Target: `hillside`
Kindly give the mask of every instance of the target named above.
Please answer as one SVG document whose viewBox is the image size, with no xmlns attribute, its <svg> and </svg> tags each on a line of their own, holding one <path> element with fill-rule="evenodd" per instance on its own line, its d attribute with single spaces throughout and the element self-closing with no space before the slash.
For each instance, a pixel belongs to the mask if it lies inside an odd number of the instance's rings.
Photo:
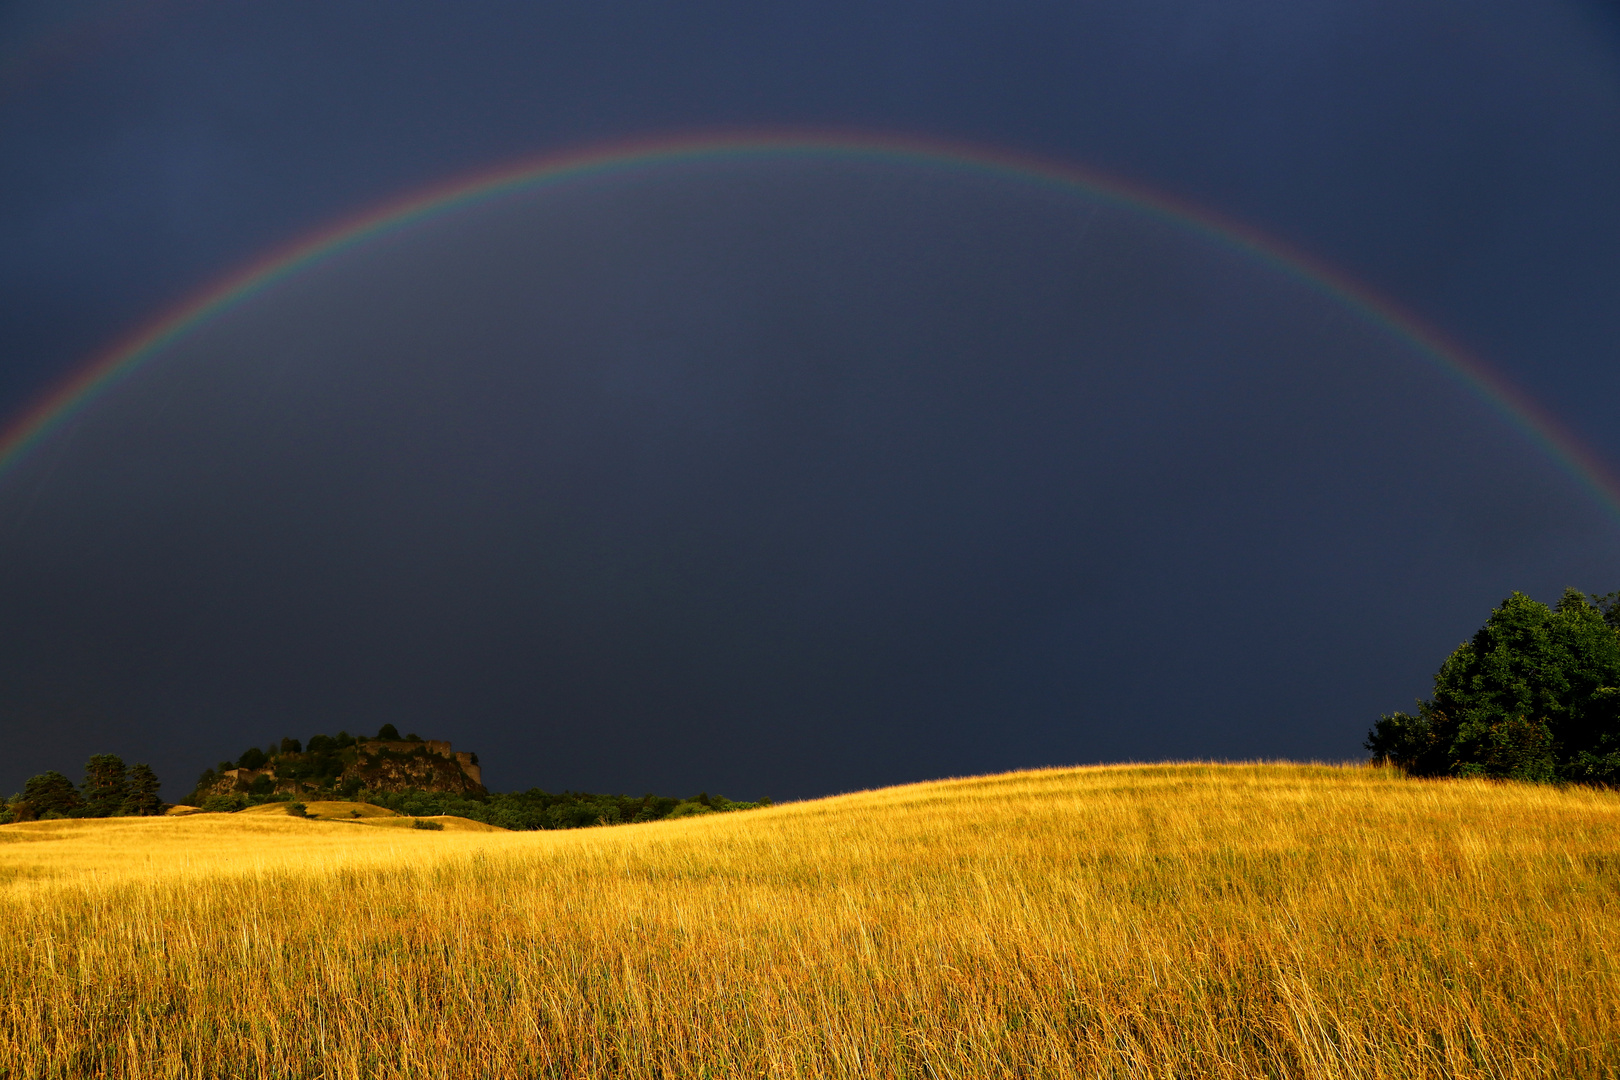
<svg viewBox="0 0 1620 1080">
<path fill-rule="evenodd" d="M 434 832 L 295 818 L 271 812 L 40 822 L 0 827 L 0 973 L 16 1006 L 0 1012 L 0 1059 L 25 1076 L 116 1074 L 331 1076 L 876 1076 L 1501 1077 L 1614 1075 L 1620 1057 L 1620 793 L 1478 781 L 1414 781 L 1387 770 L 1278 765 L 1180 765 L 1056 770 L 922 784 L 733 814 L 566 832 Z"/>
</svg>

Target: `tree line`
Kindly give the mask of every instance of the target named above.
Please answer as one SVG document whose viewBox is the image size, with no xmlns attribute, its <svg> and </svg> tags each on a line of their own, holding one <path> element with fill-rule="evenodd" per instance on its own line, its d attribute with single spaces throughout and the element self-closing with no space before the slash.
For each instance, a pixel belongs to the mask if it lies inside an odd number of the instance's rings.
<svg viewBox="0 0 1620 1080">
<path fill-rule="evenodd" d="M 535 788 L 524 791 L 473 796 L 444 792 L 367 793 L 362 800 L 412 817 L 454 815 L 516 831 L 564 829 L 645 822 L 743 810 L 772 805 L 768 798 L 753 802 L 735 801 L 703 792 L 686 800 L 649 793 L 640 797 L 567 791 L 554 794 Z"/>
<path fill-rule="evenodd" d="M 78 786 L 60 772 L 48 771 L 30 778 L 22 791 L 0 806 L 0 824 L 37 820 L 161 815 L 168 808 L 159 796 L 161 783 L 149 765 L 138 763 L 128 767 L 118 755 L 98 753 L 86 762 L 84 781 Z"/>
<path fill-rule="evenodd" d="M 1598 595 L 1570 589 L 1551 607 L 1515 591 L 1493 610 L 1483 627 L 1445 660 L 1434 678 L 1433 698 L 1417 701 L 1417 712 L 1383 715 L 1369 732 L 1365 745 L 1377 760 L 1395 764 L 1414 776 L 1490 777 L 1531 781 L 1620 785 L 1620 592 Z"/>
</svg>

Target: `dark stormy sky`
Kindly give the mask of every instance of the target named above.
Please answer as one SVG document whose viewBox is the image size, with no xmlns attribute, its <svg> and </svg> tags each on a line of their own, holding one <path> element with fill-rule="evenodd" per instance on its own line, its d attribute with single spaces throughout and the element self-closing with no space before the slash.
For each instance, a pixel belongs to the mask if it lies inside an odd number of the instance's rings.
<svg viewBox="0 0 1620 1080">
<path fill-rule="evenodd" d="M 205 765 L 283 735 L 396 726 L 480 752 L 491 786 L 790 797 L 1013 767 L 1124 759 L 1356 756 L 1368 722 L 1422 694 L 1435 667 L 1505 593 L 1620 588 L 1617 519 L 1529 437 L 1414 347 L 1297 278 L 1175 223 L 1075 193 L 938 165 L 827 154 L 657 164 L 485 203 L 344 251 L 183 337 L 0 477 L 0 791 L 105 750 L 153 763 L 176 798 Z M 1274 235 L 1433 323 L 1515 384 L 1608 463 L 1620 462 L 1620 23 L 1611 7 L 1539 0 L 1481 2 L 709 3 L 14 2 L 0 9 L 0 415 L 13 417 L 111 341 L 269 250 L 390 198 L 521 159 L 611 140 L 754 128 L 834 129 L 964 141 L 1106 171 Z"/>
</svg>

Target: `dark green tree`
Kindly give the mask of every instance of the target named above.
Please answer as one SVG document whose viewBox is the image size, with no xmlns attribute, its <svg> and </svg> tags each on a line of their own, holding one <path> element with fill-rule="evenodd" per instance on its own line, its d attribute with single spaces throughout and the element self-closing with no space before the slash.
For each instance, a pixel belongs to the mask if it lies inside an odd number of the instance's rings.
<svg viewBox="0 0 1620 1080">
<path fill-rule="evenodd" d="M 1553 609 L 1516 592 L 1503 601 L 1477 633 L 1448 657 L 1435 677 L 1433 698 L 1419 702 L 1416 715 L 1397 713 L 1382 717 L 1369 733 L 1366 745 L 1376 759 L 1398 764 L 1416 776 L 1487 776 L 1539 781 L 1562 780 L 1611 784 L 1620 782 L 1620 637 L 1615 596 L 1590 598 L 1570 588 Z"/>
<path fill-rule="evenodd" d="M 85 816 L 103 818 L 123 815 L 129 794 L 125 764 L 119 756 L 111 754 L 99 754 L 91 757 L 86 763 L 84 780 L 82 786 Z"/>
<path fill-rule="evenodd" d="M 253 770 L 261 769 L 267 762 L 268 758 L 264 751 L 256 747 L 251 747 L 243 753 L 236 763 L 236 767 Z"/>
<path fill-rule="evenodd" d="M 161 783 L 149 765 L 138 762 L 129 769 L 127 780 L 128 792 L 125 812 L 132 815 L 145 816 L 157 815 L 163 813 L 164 805 L 159 795 Z"/>
<path fill-rule="evenodd" d="M 49 771 L 30 778 L 26 783 L 21 800 L 26 803 L 35 817 L 42 817 L 48 814 L 66 816 L 75 814 L 83 808 L 83 801 L 77 789 L 67 777 L 57 771 Z"/>
<path fill-rule="evenodd" d="M 300 754 L 303 750 L 301 743 L 298 739 L 290 737 L 284 737 L 280 742 L 278 751 L 282 754 Z"/>
<path fill-rule="evenodd" d="M 375 738 L 382 741 L 400 741 L 400 736 L 395 726 L 390 723 L 384 723 Z"/>
</svg>

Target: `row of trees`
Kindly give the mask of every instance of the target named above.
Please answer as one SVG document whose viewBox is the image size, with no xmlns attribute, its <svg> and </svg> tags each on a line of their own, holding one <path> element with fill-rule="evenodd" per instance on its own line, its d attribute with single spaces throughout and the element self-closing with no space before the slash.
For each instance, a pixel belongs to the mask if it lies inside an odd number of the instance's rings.
<svg viewBox="0 0 1620 1080">
<path fill-rule="evenodd" d="M 704 792 L 687 800 L 649 794 L 640 797 L 573 792 L 549 793 L 537 788 L 522 792 L 494 793 L 480 797 L 444 792 L 369 793 L 364 800 L 412 816 L 454 815 L 518 831 L 564 829 L 653 821 L 702 814 L 750 809 L 771 805 L 769 798 L 754 802 L 738 802 Z"/>
<path fill-rule="evenodd" d="M 1435 676 L 1433 698 L 1418 701 L 1416 714 L 1400 712 L 1383 716 L 1369 732 L 1366 745 L 1376 759 L 1393 763 L 1418 776 L 1475 776 L 1620 785 L 1620 593 L 1589 596 L 1570 588 L 1553 608 L 1516 592 L 1503 601 L 1473 638 L 1452 652 Z"/>
<path fill-rule="evenodd" d="M 101 818 L 123 816 L 146 816 L 162 814 L 166 808 L 159 795 L 161 783 L 149 765 L 138 763 L 127 768 L 120 756 L 109 754 L 91 756 L 86 764 L 84 781 L 77 787 L 61 772 L 49 771 L 30 778 L 21 793 L 15 795 L 0 808 L 0 824 L 22 821 L 68 818 Z"/>
</svg>

